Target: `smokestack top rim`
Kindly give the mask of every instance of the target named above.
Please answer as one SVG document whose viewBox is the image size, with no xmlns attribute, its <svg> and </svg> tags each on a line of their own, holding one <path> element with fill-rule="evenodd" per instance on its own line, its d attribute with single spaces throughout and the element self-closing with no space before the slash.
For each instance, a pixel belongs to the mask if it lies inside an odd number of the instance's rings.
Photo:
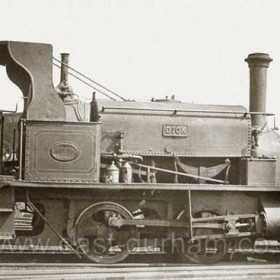
<svg viewBox="0 0 280 280">
<path fill-rule="evenodd" d="M 249 54 L 247 58 L 245 60 L 249 65 L 249 67 L 260 66 L 269 68 L 269 63 L 273 61 L 273 59 L 268 55 L 270 54 L 264 53 L 251 53 L 253 54 Z"/>
</svg>

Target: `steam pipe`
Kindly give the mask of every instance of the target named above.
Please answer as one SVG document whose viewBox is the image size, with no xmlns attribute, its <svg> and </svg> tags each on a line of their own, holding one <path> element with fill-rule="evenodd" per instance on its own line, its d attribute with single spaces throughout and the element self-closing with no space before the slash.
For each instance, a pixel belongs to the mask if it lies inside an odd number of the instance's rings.
<svg viewBox="0 0 280 280">
<path fill-rule="evenodd" d="M 272 62 L 272 58 L 270 58 L 269 54 L 261 53 L 255 53 L 249 54 L 245 61 L 247 62 L 250 69 L 250 112 L 266 112 L 266 95 L 267 73 L 267 68 L 269 67 L 269 63 Z M 261 115 L 255 114 L 257 115 L 252 115 L 252 127 L 264 127 L 266 124 L 266 115 Z"/>
</svg>

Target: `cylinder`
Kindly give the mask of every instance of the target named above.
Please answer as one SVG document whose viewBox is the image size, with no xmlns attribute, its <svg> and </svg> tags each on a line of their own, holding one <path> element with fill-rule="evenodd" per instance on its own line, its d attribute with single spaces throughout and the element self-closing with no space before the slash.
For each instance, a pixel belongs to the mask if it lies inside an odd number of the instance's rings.
<svg viewBox="0 0 280 280">
<path fill-rule="evenodd" d="M 269 66 L 269 64 L 272 60 L 268 54 L 262 53 L 255 53 L 249 54 L 245 61 L 247 62 L 250 69 L 250 112 L 254 112 L 265 113 L 266 111 L 266 95 L 267 73 L 267 69 Z M 266 122 L 266 114 L 252 114 L 252 127 L 261 127 L 265 126 Z"/>
<path fill-rule="evenodd" d="M 68 84 L 68 66 L 67 68 L 69 61 L 69 53 L 61 53 L 61 77 L 60 81 L 61 83 L 64 82 L 64 84 Z"/>
<path fill-rule="evenodd" d="M 279 241 L 280 231 L 280 204 L 279 197 L 271 196 L 262 196 L 260 199 L 261 204 L 263 208 L 263 213 L 262 211 L 261 215 L 264 220 L 264 231 L 265 237 L 274 238 L 272 239 L 277 238 Z"/>
</svg>

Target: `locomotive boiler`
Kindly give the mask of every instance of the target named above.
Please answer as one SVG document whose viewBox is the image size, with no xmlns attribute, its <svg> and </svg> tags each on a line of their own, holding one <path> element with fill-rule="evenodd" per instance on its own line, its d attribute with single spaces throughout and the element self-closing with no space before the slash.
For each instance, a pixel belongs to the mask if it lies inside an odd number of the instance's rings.
<svg viewBox="0 0 280 280">
<path fill-rule="evenodd" d="M 112 263 L 122 261 L 131 254 L 142 252 L 179 253 L 185 260 L 200 263 L 208 263 L 220 261 L 228 252 L 246 243 L 252 245 L 260 238 L 279 240 L 280 229 L 280 174 L 279 170 L 280 150 L 280 138 L 276 128 L 268 127 L 267 118 L 275 115 L 266 112 L 266 75 L 271 59 L 268 54 L 258 53 L 250 54 L 246 60 L 250 69 L 250 109 L 237 105 L 190 104 L 178 101 L 174 97 L 144 102 L 125 100 L 100 100 L 94 94 L 91 103 L 82 103 L 69 84 L 67 71 L 73 69 L 68 64 L 69 54 L 61 54 L 61 81 L 55 89 L 52 80 L 52 46 L 47 44 L 1 41 L 0 46 L 0 64 L 6 67 L 8 78 L 20 88 L 24 97 L 24 109 L 22 113 L 1 111 L 0 248 L 4 253 L 8 250 L 29 252 L 34 249 L 42 252 L 67 251 L 99 263 Z"/>
</svg>

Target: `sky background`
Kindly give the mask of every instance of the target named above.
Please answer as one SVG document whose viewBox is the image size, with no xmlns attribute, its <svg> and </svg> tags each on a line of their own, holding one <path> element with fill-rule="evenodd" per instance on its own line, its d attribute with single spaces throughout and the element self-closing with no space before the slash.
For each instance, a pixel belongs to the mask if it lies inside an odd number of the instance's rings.
<svg viewBox="0 0 280 280">
<path fill-rule="evenodd" d="M 51 43 L 54 48 L 54 56 L 59 58 L 61 52 L 70 52 L 70 65 L 126 98 L 139 99 L 163 98 L 167 95 L 175 95 L 177 99 L 185 102 L 223 104 L 239 104 L 248 106 L 249 94 L 249 70 L 244 60 L 251 52 L 267 52 L 274 59 L 268 71 L 267 111 L 273 111 L 280 114 L 280 0 L 203 0 L 58 0 L 0 0 L 0 40 L 6 40 Z M 4 67 L 0 71 L 0 109 L 14 109 L 16 103 L 22 103 L 21 92 L 7 78 Z M 70 83 L 82 99 L 89 99 L 93 90 L 70 77 Z M 54 85 L 59 83 L 59 72 L 54 68 Z"/>
</svg>

